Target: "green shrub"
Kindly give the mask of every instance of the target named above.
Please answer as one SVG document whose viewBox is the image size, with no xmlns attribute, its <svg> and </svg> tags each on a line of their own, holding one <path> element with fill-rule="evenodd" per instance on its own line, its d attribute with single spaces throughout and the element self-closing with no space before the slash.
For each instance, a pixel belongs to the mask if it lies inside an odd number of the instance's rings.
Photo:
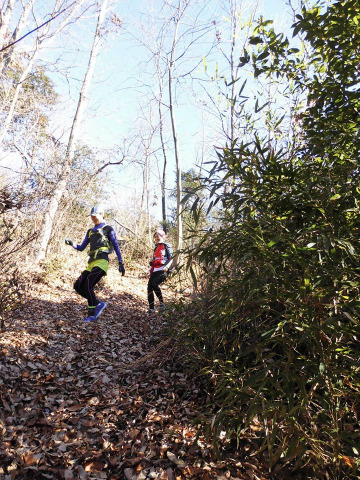
<svg viewBox="0 0 360 480">
<path fill-rule="evenodd" d="M 196 247 L 188 252 L 188 265 L 197 265 L 204 287 L 199 298 L 186 307 L 182 328 L 182 338 L 197 368 L 201 367 L 213 390 L 212 403 L 205 411 L 205 423 L 212 426 L 215 444 L 221 429 L 240 440 L 256 419 L 263 448 L 270 471 L 290 466 L 295 472 L 303 467 L 306 478 L 353 478 L 360 467 L 359 452 L 360 375 L 359 346 L 360 281 L 359 206 L 359 186 L 360 130 L 358 77 L 360 26 L 360 8 L 358 2 L 332 2 L 328 9 L 303 9 L 294 28 L 305 35 L 313 52 L 306 65 L 289 46 L 288 40 L 267 29 L 267 22 L 260 21 L 254 44 L 264 46 L 253 58 L 256 76 L 262 72 L 276 74 L 282 82 L 288 81 L 313 104 L 302 116 L 301 135 L 293 135 L 291 141 L 276 142 L 259 134 L 247 142 L 238 140 L 231 147 L 219 152 L 219 159 L 204 182 L 208 186 L 210 205 L 223 205 L 222 214 L 214 231 L 205 233 Z M 339 28 L 333 21 L 344 16 L 350 19 L 348 29 Z"/>
</svg>

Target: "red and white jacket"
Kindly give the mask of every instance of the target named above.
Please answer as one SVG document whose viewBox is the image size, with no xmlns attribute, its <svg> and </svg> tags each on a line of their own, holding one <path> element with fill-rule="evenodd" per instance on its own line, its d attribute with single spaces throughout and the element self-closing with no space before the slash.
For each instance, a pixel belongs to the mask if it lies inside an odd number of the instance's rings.
<svg viewBox="0 0 360 480">
<path fill-rule="evenodd" d="M 172 250 L 170 245 L 166 243 L 160 243 L 155 246 L 152 260 L 150 263 L 150 274 L 157 271 L 162 271 L 165 266 L 169 269 L 173 261 L 172 256 Z"/>
</svg>

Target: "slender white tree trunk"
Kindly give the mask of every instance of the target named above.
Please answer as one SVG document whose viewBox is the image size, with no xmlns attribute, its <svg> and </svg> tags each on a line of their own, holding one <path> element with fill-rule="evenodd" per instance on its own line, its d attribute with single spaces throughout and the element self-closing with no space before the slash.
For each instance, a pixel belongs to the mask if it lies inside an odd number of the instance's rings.
<svg viewBox="0 0 360 480">
<path fill-rule="evenodd" d="M 94 71 L 95 65 L 101 42 L 101 30 L 105 17 L 108 0 L 103 0 L 98 18 L 97 24 L 87 69 L 82 85 L 77 106 L 70 133 L 64 161 L 62 175 L 60 180 L 57 185 L 49 202 L 48 207 L 45 213 L 43 226 L 36 258 L 36 262 L 39 262 L 45 258 L 47 249 L 51 236 L 54 222 L 59 205 L 65 192 L 70 174 L 74 151 L 80 128 L 89 89 Z"/>
<path fill-rule="evenodd" d="M 172 130 L 176 165 L 176 187 L 177 209 L 177 235 L 175 248 L 176 252 L 174 260 L 174 265 L 178 265 L 180 258 L 180 251 L 182 247 L 183 239 L 183 233 L 182 210 L 181 206 L 182 192 L 182 172 L 181 161 L 179 153 L 175 114 L 174 107 L 173 74 L 175 63 L 175 53 L 181 17 L 183 12 L 182 4 L 182 0 L 179 0 L 176 23 L 168 70 L 169 106 Z"/>
<path fill-rule="evenodd" d="M 149 187 L 150 179 L 150 164 L 149 166 L 150 161 L 148 149 L 146 152 L 146 210 L 147 222 L 148 238 L 150 246 L 152 244 L 151 225 L 150 204 L 150 185 Z"/>
<path fill-rule="evenodd" d="M 9 43 L 16 42 L 20 36 L 23 29 L 26 24 L 28 16 L 34 4 L 34 0 L 29 0 L 27 4 L 24 7 L 18 22 L 11 36 Z M 0 61 L 0 71 L 2 72 L 7 66 L 10 62 L 14 53 L 17 48 L 17 45 L 12 45 L 14 46 L 10 47 L 5 51 L 3 56 Z"/>
<path fill-rule="evenodd" d="M 238 20 L 236 16 L 236 3 L 230 2 L 231 10 L 231 48 L 230 57 L 231 79 L 232 84 L 231 89 L 231 94 L 230 117 L 230 141 L 232 145 L 234 139 L 235 115 L 235 103 L 236 87 L 235 82 L 238 69 L 235 65 L 234 56 L 235 58 L 236 38 L 237 24 Z"/>
<path fill-rule="evenodd" d="M 15 0 L 9 0 L 7 7 L 4 12 L 0 11 L 0 47 L 3 47 L 6 34 L 8 27 L 12 14 L 15 2 Z"/>
<path fill-rule="evenodd" d="M 38 55 L 39 51 L 39 44 L 37 43 L 33 54 L 22 74 L 15 88 L 14 94 L 12 99 L 10 105 L 8 112 L 1 129 L 0 134 L 0 146 L 3 141 L 14 115 L 15 108 L 21 91 L 23 82 L 25 81 L 28 75 L 31 71 L 34 63 Z"/>
<path fill-rule="evenodd" d="M 32 56 L 24 70 L 15 88 L 14 94 L 9 107 L 8 113 L 0 131 L 0 146 L 13 118 L 18 99 L 24 82 L 32 69 L 35 61 L 41 51 L 41 49 L 48 45 L 65 26 L 76 13 L 80 7 L 86 0 L 80 0 L 68 16 L 61 23 L 57 29 L 50 37 L 46 37 L 50 28 L 50 23 L 43 28 L 42 33 L 36 38 L 34 51 Z M 55 13 L 59 7 L 61 0 L 57 0 L 54 9 Z"/>
<path fill-rule="evenodd" d="M 165 229 L 167 221 L 166 212 L 166 185 L 167 163 L 167 157 L 165 141 L 164 134 L 164 116 L 162 107 L 163 103 L 164 93 L 164 88 L 163 73 L 161 69 L 160 60 L 160 49 L 163 48 L 163 39 L 161 39 L 160 45 L 156 42 L 155 38 L 155 50 L 154 59 L 156 71 L 158 82 L 159 92 L 158 96 L 155 97 L 157 104 L 159 123 L 159 132 L 161 147 L 163 155 L 163 163 L 162 174 L 160 175 L 161 191 L 162 219 L 163 228 Z"/>
<path fill-rule="evenodd" d="M 158 103 L 159 127 L 160 138 L 161 146 L 163 154 L 163 168 L 161 182 L 161 192 L 162 212 L 162 216 L 163 228 L 165 228 L 167 223 L 166 210 L 166 184 L 167 162 L 167 155 L 165 145 L 164 134 L 163 129 L 164 131 L 164 122 L 162 110 L 161 105 L 162 107 L 163 95 L 163 85 L 161 76 L 158 70 L 159 85 L 160 89 Z"/>
<path fill-rule="evenodd" d="M 28 16 L 34 4 L 34 0 L 29 0 L 25 6 L 20 17 L 17 25 L 14 30 L 9 43 L 17 41 L 23 29 L 26 24 Z M 18 46 L 14 45 L 8 48 L 4 53 L 4 56 L 0 60 L 0 71 L 2 74 L 7 67 L 11 60 L 13 55 Z"/>
<path fill-rule="evenodd" d="M 72 159 L 76 142 L 83 117 L 84 109 L 86 104 L 87 96 L 93 75 L 97 57 L 101 43 L 101 30 L 105 17 L 107 8 L 108 0 L 103 0 L 98 18 L 98 20 L 91 51 L 87 70 L 83 82 L 81 90 L 79 95 L 79 99 L 70 134 L 66 154 L 66 161 L 69 166 Z"/>
<path fill-rule="evenodd" d="M 145 155 L 143 171 L 143 187 L 141 201 L 141 211 L 144 212 L 145 210 L 146 228 L 149 242 L 150 246 L 152 242 L 151 231 L 151 226 L 150 203 L 150 194 L 149 190 L 150 172 L 150 167 L 149 162 L 150 162 L 148 146 L 145 150 Z"/>
</svg>

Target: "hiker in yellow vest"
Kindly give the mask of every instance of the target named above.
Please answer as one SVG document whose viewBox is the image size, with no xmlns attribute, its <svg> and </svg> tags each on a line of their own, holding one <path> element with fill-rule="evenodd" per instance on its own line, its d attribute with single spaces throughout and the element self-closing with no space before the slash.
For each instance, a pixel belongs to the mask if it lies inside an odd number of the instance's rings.
<svg viewBox="0 0 360 480">
<path fill-rule="evenodd" d="M 95 285 L 107 274 L 109 261 L 109 254 L 115 250 L 119 263 L 119 271 L 125 276 L 125 270 L 121 253 L 116 237 L 115 230 L 104 222 L 104 208 L 100 206 L 95 206 L 91 208 L 90 216 L 94 226 L 87 231 L 83 241 L 79 246 L 67 237 L 64 242 L 79 251 L 83 251 L 90 244 L 88 267 L 84 270 L 74 284 L 74 288 L 77 293 L 87 299 L 88 303 L 88 316 L 83 320 L 86 322 L 96 321 L 105 308 L 107 304 L 98 300 L 95 294 L 94 289 Z"/>
</svg>

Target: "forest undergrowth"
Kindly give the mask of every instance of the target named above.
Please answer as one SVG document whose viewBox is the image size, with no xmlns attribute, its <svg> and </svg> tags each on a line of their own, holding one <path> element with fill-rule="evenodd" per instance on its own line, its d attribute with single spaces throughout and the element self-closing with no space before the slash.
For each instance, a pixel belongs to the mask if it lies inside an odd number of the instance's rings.
<svg viewBox="0 0 360 480">
<path fill-rule="evenodd" d="M 87 310 L 85 303 L 72 289 L 72 284 L 82 267 L 77 259 L 69 259 L 62 269 L 48 268 L 45 277 L 42 271 L 31 272 L 31 281 L 23 307 L 6 319 L 0 342 L 0 439 L 0 479 L 126 479 L 130 480 L 161 479 L 236 479 L 295 478 L 284 473 L 276 477 L 266 473 L 257 442 L 255 423 L 237 446 L 224 438 L 220 441 L 220 456 L 215 454 L 210 440 L 199 435 L 198 420 L 202 407 L 209 399 L 204 386 L 196 376 L 187 374 L 175 338 L 169 335 L 173 321 L 171 307 L 165 315 L 146 317 L 146 278 L 143 272 L 130 270 L 124 278 L 113 268 L 99 290 L 99 297 L 109 304 L 97 323 L 86 324 L 82 322 Z M 174 300 L 174 293 L 168 286 L 164 286 L 166 302 Z"/>
</svg>

